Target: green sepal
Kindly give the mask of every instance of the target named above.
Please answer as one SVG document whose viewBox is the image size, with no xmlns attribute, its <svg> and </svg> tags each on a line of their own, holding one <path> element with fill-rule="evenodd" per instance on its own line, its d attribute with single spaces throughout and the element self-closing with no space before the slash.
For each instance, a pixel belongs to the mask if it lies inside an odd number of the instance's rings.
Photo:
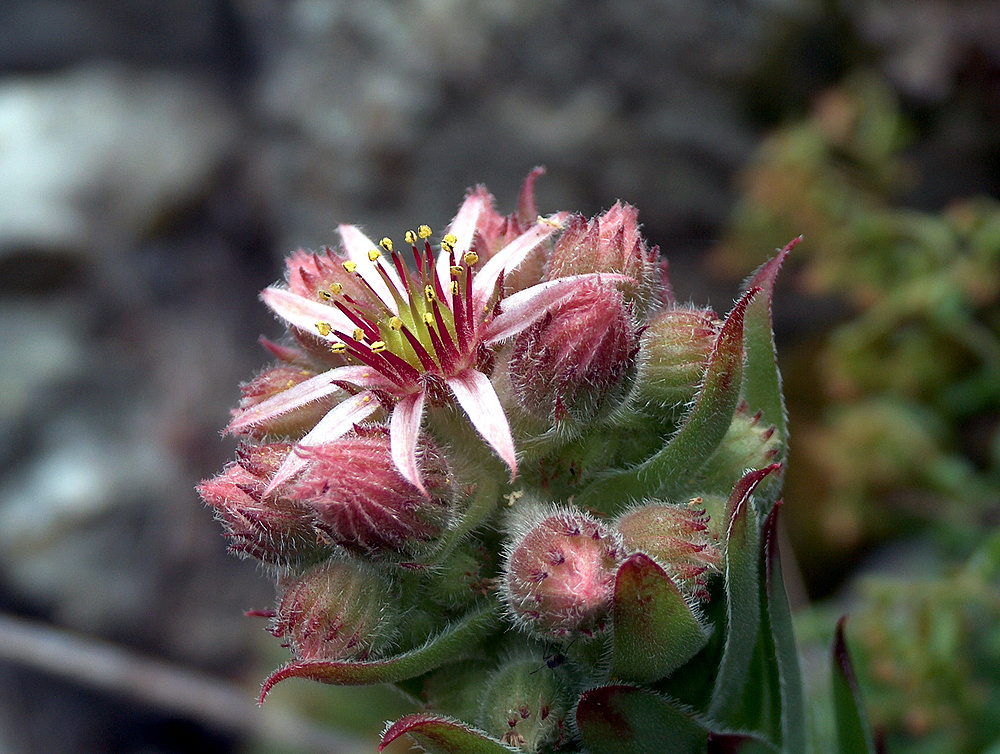
<svg viewBox="0 0 1000 754">
<path fill-rule="evenodd" d="M 764 424 L 774 426 L 779 454 L 774 460 L 784 463 L 787 446 L 787 415 L 782 390 L 780 373 L 777 364 L 772 321 L 772 303 L 776 276 L 788 254 L 801 240 L 801 236 L 792 240 L 774 257 L 759 268 L 745 284 L 746 290 L 760 289 L 761 293 L 749 305 L 745 316 L 743 340 L 746 359 L 743 374 L 742 395 L 753 415 L 760 410 Z M 758 502 L 766 513 L 780 494 L 781 484 L 780 476 L 775 476 L 761 491 Z"/>
<path fill-rule="evenodd" d="M 489 736 L 483 732 L 465 723 L 445 717 L 428 713 L 418 713 L 402 718 L 389 726 L 384 733 L 379 748 L 380 752 L 387 746 L 404 734 L 409 736 L 422 750 L 431 754 L 507 754 L 520 751 Z"/>
<path fill-rule="evenodd" d="M 273 686 L 289 678 L 303 678 L 336 685 L 365 685 L 381 683 L 396 683 L 428 672 L 446 663 L 455 661 L 475 650 L 486 636 L 498 626 L 498 605 L 489 605 L 468 615 L 419 647 L 394 657 L 369 661 L 334 661 L 300 660 L 289 663 L 273 673 L 264 683 L 259 698 L 261 705 Z"/>
<path fill-rule="evenodd" d="M 621 564 L 616 575 L 613 609 L 614 638 L 612 660 L 612 677 L 619 680 L 649 683 L 663 678 L 692 658 L 707 643 L 710 633 L 695 614 L 669 575 L 651 557 L 637 552 Z"/>
<path fill-rule="evenodd" d="M 648 498 L 679 499 L 697 487 L 699 471 L 723 440 L 730 425 L 738 404 L 743 375 L 744 350 L 743 345 L 744 318 L 748 308 L 760 289 L 751 287 L 742 296 L 728 316 L 721 330 L 707 367 L 704 381 L 693 408 L 681 428 L 660 450 L 637 466 L 602 474 L 576 497 L 575 504 L 582 509 L 591 509 L 610 514 L 619 512 L 624 501 Z"/>
<path fill-rule="evenodd" d="M 625 685 L 610 685 L 589 690 L 582 694 L 576 710 L 576 723 L 588 752 L 595 754 L 689 754 L 706 751 L 710 731 L 699 721 L 663 696 L 647 690 Z"/>
<path fill-rule="evenodd" d="M 833 698 L 836 735 L 839 754 L 857 754 L 863 752 L 874 754 L 875 748 L 868 721 L 861 699 L 854 672 L 846 644 L 844 633 L 844 627 L 846 620 L 846 615 L 838 621 L 831 653 Z"/>
<path fill-rule="evenodd" d="M 741 708 L 760 627 L 761 609 L 761 596 L 759 584 L 759 566 L 760 554 L 756 516 L 751 503 L 751 495 L 764 478 L 781 468 L 777 463 L 765 468 L 749 472 L 734 487 L 727 505 L 727 537 L 725 562 L 726 630 L 725 644 L 708 711 L 712 718 L 738 729 L 746 720 Z"/>
</svg>

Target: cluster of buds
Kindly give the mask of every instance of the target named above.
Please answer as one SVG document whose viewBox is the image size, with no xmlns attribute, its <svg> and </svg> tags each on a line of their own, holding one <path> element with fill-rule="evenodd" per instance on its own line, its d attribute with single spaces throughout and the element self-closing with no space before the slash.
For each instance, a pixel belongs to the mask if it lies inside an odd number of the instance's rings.
<svg viewBox="0 0 1000 754">
<path fill-rule="evenodd" d="M 295 677 L 342 684 L 395 683 L 427 711 L 403 718 L 383 732 L 383 746 L 405 733 L 430 752 L 652 751 L 644 742 L 678 736 L 698 750 L 707 740 L 740 742 L 733 730 L 793 748 L 799 736 L 773 708 L 763 709 L 747 677 L 769 683 L 768 704 L 796 709 L 796 685 L 785 676 L 795 671 L 774 535 L 785 441 L 784 414 L 771 336 L 770 304 L 774 281 L 787 249 L 757 272 L 727 317 L 675 302 L 658 249 L 643 240 L 635 208 L 619 203 L 594 219 L 565 213 L 539 217 L 533 199 L 537 168 L 525 182 L 515 214 L 500 215 L 485 188 L 472 189 L 435 247 L 427 225 L 405 233 L 404 244 L 370 239 L 356 226 L 340 226 L 341 248 L 291 254 L 285 283 L 266 288 L 261 299 L 288 327 L 287 341 L 263 343 L 278 362 L 247 384 L 227 430 L 243 439 L 237 462 L 199 489 L 225 527 L 233 553 L 258 559 L 272 570 L 280 590 L 270 630 L 288 644 L 294 657 L 266 681 L 260 699 L 279 681 Z M 762 654 L 782 657 L 771 675 L 750 666 Z"/>
</svg>

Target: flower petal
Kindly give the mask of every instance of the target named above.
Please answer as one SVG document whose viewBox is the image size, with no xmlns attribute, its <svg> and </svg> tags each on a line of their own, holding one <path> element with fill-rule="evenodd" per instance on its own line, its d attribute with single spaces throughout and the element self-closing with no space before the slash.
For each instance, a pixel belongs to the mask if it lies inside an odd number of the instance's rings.
<svg viewBox="0 0 1000 754">
<path fill-rule="evenodd" d="M 491 257 L 478 271 L 474 277 L 472 287 L 474 311 L 482 312 L 493 293 L 497 282 L 505 274 L 519 265 L 530 252 L 559 228 L 558 222 L 542 221 L 533 226 Z"/>
<path fill-rule="evenodd" d="M 342 238 L 344 251 L 349 259 L 357 264 L 356 270 L 384 304 L 395 314 L 400 314 L 393 295 L 385 281 L 375 268 L 379 261 L 372 262 L 368 255 L 371 250 L 378 250 L 379 246 L 366 236 L 357 226 L 344 224 L 337 227 Z M 399 294 L 404 290 L 402 283 L 396 271 L 392 265 L 380 265 Z"/>
<path fill-rule="evenodd" d="M 296 447 L 307 447 L 330 442 L 342 436 L 352 429 L 355 423 L 362 421 L 380 407 L 380 403 L 373 393 L 365 391 L 356 395 L 348 397 L 329 412 L 317 423 L 315 427 L 300 440 Z M 308 463 L 307 459 L 300 455 L 293 449 L 278 469 L 264 492 L 266 496 L 293 476 Z"/>
<path fill-rule="evenodd" d="M 238 414 L 226 428 L 225 433 L 238 434 L 258 425 L 328 396 L 340 389 L 333 383 L 339 380 L 352 381 L 344 370 L 356 370 L 358 367 L 344 367 L 326 371 L 272 396 Z"/>
<path fill-rule="evenodd" d="M 343 332 L 352 332 L 356 325 L 337 308 L 317 302 L 283 288 L 272 286 L 261 292 L 261 298 L 272 311 L 290 324 L 319 338 L 335 342 L 341 339 L 332 333 L 323 336 L 317 329 L 317 323 L 324 322 Z"/>
<path fill-rule="evenodd" d="M 470 249 L 478 221 L 483 211 L 492 201 L 492 197 L 482 185 L 468 194 L 448 228 L 447 232 L 455 236 L 457 241 L 454 245 L 455 255 L 459 259 Z M 442 287 L 446 290 L 450 282 L 451 255 L 442 250 L 439 254 L 436 261 L 436 271 Z"/>
<path fill-rule="evenodd" d="M 511 481 L 517 474 L 517 463 L 513 440 L 508 422 L 502 406 L 490 380 L 482 373 L 470 368 L 448 378 L 447 382 L 453 391 L 458 402 L 467 414 L 474 427 L 511 470 Z"/>
<path fill-rule="evenodd" d="M 579 275 L 569 276 L 538 284 L 517 292 L 504 299 L 501 304 L 501 313 L 485 325 L 482 334 L 483 342 L 488 345 L 516 335 L 543 317 L 550 308 L 572 293 L 575 288 L 585 281 L 595 280 L 607 282 L 632 281 L 630 277 L 617 273 L 588 273 Z"/>
<path fill-rule="evenodd" d="M 425 392 L 421 391 L 405 397 L 398 401 L 392 412 L 389 430 L 391 453 L 395 465 L 405 479 L 418 488 L 424 496 L 429 496 L 421 480 L 416 457 L 417 442 L 423 411 Z"/>
</svg>

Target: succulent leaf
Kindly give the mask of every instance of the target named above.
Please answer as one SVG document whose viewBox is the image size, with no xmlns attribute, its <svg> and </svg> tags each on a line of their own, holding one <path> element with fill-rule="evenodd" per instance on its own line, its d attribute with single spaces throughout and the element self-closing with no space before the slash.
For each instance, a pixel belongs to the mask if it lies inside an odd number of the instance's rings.
<svg viewBox="0 0 1000 754">
<path fill-rule="evenodd" d="M 708 641 L 708 631 L 665 571 L 650 556 L 636 552 L 619 567 L 616 579 L 613 610 L 614 638 L 612 661 L 612 677 L 621 680 L 648 683 L 663 678 L 692 658 Z"/>
<path fill-rule="evenodd" d="M 391 725 L 385 731 L 379 748 L 380 752 L 387 746 L 402 735 L 407 735 L 428 754 L 507 754 L 520 751 L 504 744 L 462 722 L 427 713 L 419 713 L 402 718 Z"/>
<path fill-rule="evenodd" d="M 576 721 L 587 749 L 594 754 L 689 754 L 706 750 L 710 732 L 703 724 L 661 695 L 637 687 L 622 685 L 613 685 L 591 689 L 583 694 L 576 710 Z"/>
<path fill-rule="evenodd" d="M 840 754 L 856 754 L 860 752 L 876 753 L 869 724 L 864 710 L 844 634 L 846 615 L 838 621 L 831 653 L 832 671 L 833 698 L 836 728 L 837 750 Z"/>
</svg>

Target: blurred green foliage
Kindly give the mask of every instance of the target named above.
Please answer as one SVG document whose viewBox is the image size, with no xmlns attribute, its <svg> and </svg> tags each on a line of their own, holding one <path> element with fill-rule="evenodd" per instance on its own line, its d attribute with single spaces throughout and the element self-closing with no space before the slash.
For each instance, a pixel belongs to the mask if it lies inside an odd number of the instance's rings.
<svg viewBox="0 0 1000 754">
<path fill-rule="evenodd" d="M 850 623 L 874 727 L 885 735 L 889 752 L 981 752 L 1000 741 L 1000 535 L 989 536 L 1000 508 L 1000 205 L 989 198 L 961 198 L 936 213 L 907 208 L 906 197 L 932 176 L 920 176 L 906 157 L 914 133 L 889 85 L 875 75 L 860 72 L 821 96 L 806 120 L 773 133 L 762 144 L 747 173 L 728 237 L 711 260 L 716 269 L 731 276 L 745 275 L 761 262 L 761 251 L 802 233 L 805 238 L 788 262 L 800 300 L 801 338 L 780 345 L 792 431 L 791 462 L 785 492 L 792 533 L 807 583 L 816 595 L 831 591 L 867 548 L 893 537 L 921 543 L 931 554 L 920 575 L 897 565 L 898 574 L 864 579 Z"/>
</svg>

